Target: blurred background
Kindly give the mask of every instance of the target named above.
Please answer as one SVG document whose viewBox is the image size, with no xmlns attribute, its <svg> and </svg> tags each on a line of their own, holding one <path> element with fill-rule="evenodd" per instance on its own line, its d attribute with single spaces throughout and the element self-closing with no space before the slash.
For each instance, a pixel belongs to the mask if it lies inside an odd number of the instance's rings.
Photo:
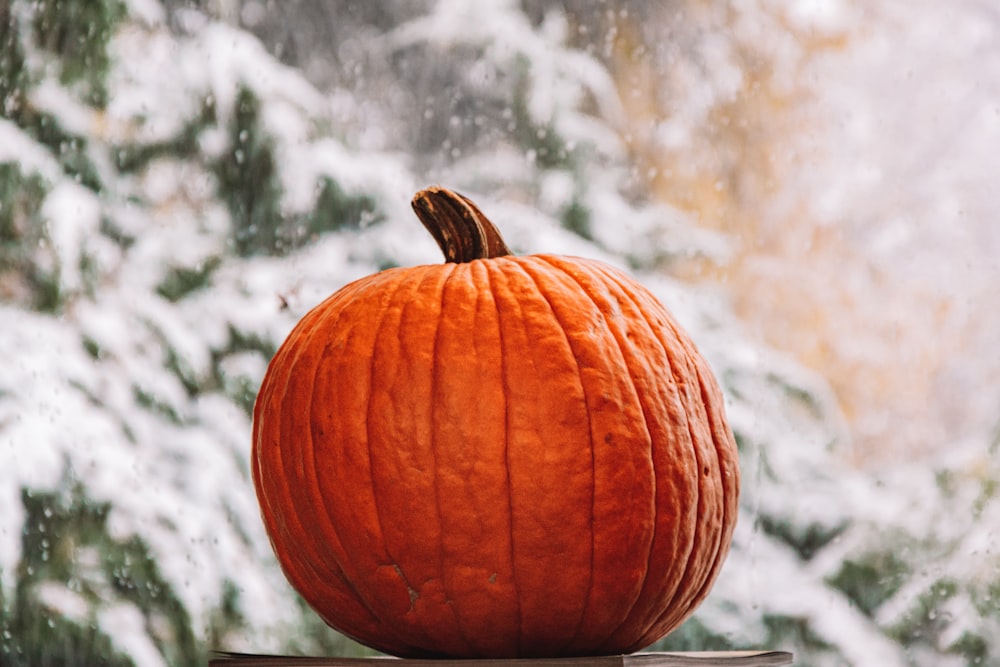
<svg viewBox="0 0 1000 667">
<path fill-rule="evenodd" d="M 775 648 L 794 651 L 800 665 L 1000 665 L 1000 557 L 997 553 L 1000 416 L 1000 227 L 994 219 L 1000 199 L 1000 8 L 989 1 L 789 0 L 554 1 L 0 0 L 0 455 L 0 663 L 7 665 L 203 665 L 209 650 L 364 653 L 316 619 L 284 583 L 262 530 L 249 478 L 249 411 L 268 360 L 299 316 L 346 282 L 386 267 L 441 261 L 439 252 L 408 209 L 413 192 L 436 182 L 471 195 L 502 229 L 515 252 L 559 252 L 600 258 L 634 272 L 682 320 L 719 375 L 741 451 L 745 491 L 733 551 L 712 595 L 695 616 L 656 649 Z"/>
</svg>

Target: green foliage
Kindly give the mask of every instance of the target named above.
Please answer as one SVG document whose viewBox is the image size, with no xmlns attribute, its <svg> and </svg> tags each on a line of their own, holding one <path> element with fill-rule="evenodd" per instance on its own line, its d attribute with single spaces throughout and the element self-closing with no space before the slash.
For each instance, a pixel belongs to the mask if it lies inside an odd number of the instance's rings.
<svg viewBox="0 0 1000 667">
<path fill-rule="evenodd" d="M 789 411 L 794 408 L 802 412 L 806 418 L 818 420 L 825 418 L 825 409 L 814 392 L 807 389 L 788 380 L 779 373 L 767 373 L 767 380 L 773 383 L 782 390 L 786 397 Z"/>
<path fill-rule="evenodd" d="M 315 613 L 301 597 L 296 594 L 296 600 L 300 613 L 301 621 L 294 636 L 289 638 L 289 652 L 310 655 L 319 655 L 334 656 L 346 658 L 379 656 L 379 653 L 333 630 L 323 622 L 319 615 Z"/>
<path fill-rule="evenodd" d="M 4 0 L 0 5 L 0 116 L 9 117 L 22 107 L 24 92 L 28 86 L 28 80 L 23 49 L 19 40 L 17 23 L 10 0 Z"/>
<path fill-rule="evenodd" d="M 959 583 L 950 578 L 945 577 L 936 581 L 922 593 L 916 603 L 912 605 L 905 617 L 889 629 L 889 634 L 905 645 L 917 645 L 923 643 L 937 644 L 936 640 L 949 620 L 937 612 L 942 604 L 956 595 L 960 589 Z"/>
<path fill-rule="evenodd" d="M 872 616 L 877 608 L 899 590 L 910 574 L 910 567 L 892 551 L 875 551 L 845 560 L 837 574 L 827 580 L 830 584 L 844 592 L 853 603 L 867 615 Z"/>
<path fill-rule="evenodd" d="M 110 505 L 88 501 L 79 485 L 72 485 L 66 492 L 21 492 L 25 518 L 22 534 L 22 558 L 17 568 L 17 583 L 12 602 L 5 601 L 2 611 L 4 631 L 0 651 L 4 665 L 129 666 L 134 662 L 114 649 L 111 639 L 99 627 L 96 615 L 98 606 L 115 597 L 125 599 L 139 607 L 150 621 L 156 616 L 171 628 L 171 646 L 162 648 L 183 654 L 185 660 L 199 657 L 183 606 L 170 591 L 142 542 L 137 538 L 115 539 L 108 532 L 107 522 Z M 80 603 L 82 615 L 68 616 L 51 608 L 44 595 L 45 586 L 59 586 Z"/>
<path fill-rule="evenodd" d="M 529 82 L 530 63 L 522 57 L 518 59 L 516 70 L 516 81 L 511 100 L 513 137 L 526 152 L 537 166 L 543 170 L 568 168 L 573 166 L 573 158 L 572 151 L 558 131 L 551 124 L 533 119 L 529 106 L 531 92 Z"/>
<path fill-rule="evenodd" d="M 283 193 L 277 170 L 274 143 L 260 123 L 260 102 L 252 91 L 244 87 L 238 93 L 229 133 L 229 149 L 215 165 L 215 172 L 218 178 L 220 195 L 226 203 L 232 219 L 234 249 L 239 256 L 268 255 L 283 255 L 313 240 L 321 234 L 347 228 L 356 228 L 382 220 L 374 198 L 365 194 L 355 195 L 348 193 L 331 177 L 322 177 L 317 184 L 317 196 L 312 210 L 304 215 L 288 215 L 281 208 L 281 198 Z"/>
<path fill-rule="evenodd" d="M 254 92 L 242 86 L 237 95 L 229 132 L 229 149 L 215 165 L 220 194 L 229 209 L 233 225 L 233 243 L 237 254 L 243 257 L 262 254 L 268 255 L 279 254 L 285 245 L 284 222 L 280 206 L 281 188 L 277 173 L 273 143 L 260 124 L 260 103 Z"/>
<path fill-rule="evenodd" d="M 989 649 L 987 641 L 982 637 L 978 635 L 966 632 L 954 643 L 948 647 L 948 652 L 962 656 L 965 660 L 967 665 L 988 665 Z"/>
<path fill-rule="evenodd" d="M 0 664 L 12 667 L 43 665 L 73 667 L 93 665 L 109 667 L 131 667 L 134 661 L 116 650 L 112 640 L 100 627 L 97 614 L 102 609 L 119 601 L 140 611 L 153 643 L 169 665 L 206 664 L 208 642 L 217 640 L 245 624 L 240 608 L 240 593 L 233 581 L 224 582 L 222 599 L 209 620 L 204 641 L 196 637 L 186 608 L 162 573 L 144 541 L 137 536 L 115 537 L 108 528 L 109 504 L 88 499 L 83 488 L 66 476 L 62 491 L 42 492 L 22 491 L 22 501 L 25 513 L 22 541 L 22 559 L 17 568 L 17 583 L 12 599 L 0 597 Z M 45 596 L 45 588 L 59 587 L 78 602 L 78 614 L 65 614 L 51 607 Z"/>
<path fill-rule="evenodd" d="M 58 58 L 62 83 L 83 85 L 85 102 L 101 108 L 106 104 L 108 94 L 106 80 L 110 64 L 108 44 L 118 25 L 125 17 L 125 6 L 118 0 L 40 0 L 32 4 L 30 33 L 38 46 Z M 101 186 L 96 169 L 87 155 L 87 140 L 65 132 L 54 116 L 32 108 L 26 102 L 26 94 L 32 84 L 16 10 L 17 0 L 0 1 L 0 116 L 13 120 L 31 136 L 51 149 L 68 174 L 97 192 Z"/>
<path fill-rule="evenodd" d="M 779 517 L 761 514 L 758 518 L 761 529 L 766 533 L 793 547 L 803 560 L 809 560 L 821 549 L 843 532 L 847 526 L 843 524 L 828 526 L 813 523 L 803 526 L 798 525 L 784 517 Z"/>
<path fill-rule="evenodd" d="M 82 344 L 87 353 L 94 361 L 100 360 L 103 352 L 99 344 L 92 338 L 85 336 L 82 339 Z"/>
<path fill-rule="evenodd" d="M 812 630 L 808 619 L 765 614 L 762 619 L 768 634 L 762 645 L 766 647 L 785 646 L 799 646 L 808 647 L 817 653 L 832 650 L 832 646 L 821 638 Z"/>
<path fill-rule="evenodd" d="M 590 211 L 580 199 L 579 197 L 574 197 L 562 212 L 561 220 L 562 226 L 571 231 L 586 239 L 592 239 L 593 235 L 591 229 L 591 218 Z"/>
<path fill-rule="evenodd" d="M 18 21 L 15 1 L 0 2 L 0 116 L 13 121 L 34 139 L 48 148 L 67 174 L 94 191 L 100 190 L 101 184 L 97 171 L 87 153 L 87 139 L 66 132 L 56 117 L 29 105 L 25 97 L 33 82 L 27 67 L 21 28 Z M 33 7 L 35 38 L 63 59 L 63 72 L 75 72 L 74 68 L 85 70 L 86 76 L 102 86 L 109 64 L 105 48 L 113 27 L 124 15 L 124 8 L 118 2 L 78 0 L 74 1 L 44 0 Z M 99 12 L 106 18 L 88 27 L 73 27 L 72 22 L 82 10 L 84 14 Z M 86 62 L 101 62 L 102 67 L 93 69 Z M 111 4 L 118 8 L 110 11 Z M 75 59 L 84 56 L 86 61 Z"/>
<path fill-rule="evenodd" d="M 8 667 L 36 667 L 40 665 L 55 667 L 134 667 L 134 662 L 126 656 L 115 650 L 108 636 L 94 628 L 75 623 L 48 610 L 36 600 L 29 599 L 24 601 L 2 622 L 3 637 L 0 641 L 0 663 Z"/>
<path fill-rule="evenodd" d="M 216 368 L 216 381 L 227 397 L 243 409 L 248 416 L 252 414 L 259 386 L 259 378 L 253 378 L 242 375 L 231 375 L 223 372 L 221 363 Z"/>
<path fill-rule="evenodd" d="M 1000 579 L 996 579 L 983 586 L 976 586 L 971 592 L 971 598 L 974 606 L 979 616 L 996 618 L 1000 621 Z"/>
<path fill-rule="evenodd" d="M 156 288 L 157 293 L 172 302 L 176 302 L 193 292 L 208 286 L 212 275 L 221 264 L 221 257 L 211 257 L 194 268 L 182 267 L 173 267 Z"/>
<path fill-rule="evenodd" d="M 49 241 L 40 210 L 48 190 L 43 179 L 35 175 L 25 175 L 16 164 L 0 164 L 0 298 L 30 304 L 34 309 L 45 312 L 56 312 L 61 304 L 58 267 L 46 268 L 38 259 L 38 253 L 48 248 Z"/>
<path fill-rule="evenodd" d="M 231 581 L 227 580 L 223 582 L 222 598 L 218 606 L 213 610 L 206 633 L 206 643 L 208 647 L 216 647 L 224 645 L 224 640 L 227 633 L 236 628 L 245 627 L 246 623 L 240 607 L 240 595 L 238 587 Z"/>
<path fill-rule="evenodd" d="M 753 647 L 743 646 L 734 646 L 729 639 L 712 631 L 696 617 L 691 617 L 672 633 L 652 646 L 649 650 L 662 651 L 719 651 L 740 649 L 745 650 Z"/>
<path fill-rule="evenodd" d="M 176 135 L 163 140 L 149 143 L 126 143 L 116 146 L 113 151 L 115 167 L 120 171 L 126 173 L 136 172 L 159 157 L 184 158 L 192 158 L 198 155 L 198 138 L 201 132 L 207 128 L 215 125 L 218 121 L 214 99 L 210 94 L 202 99 L 199 113 L 187 120 L 180 132 Z"/>
<path fill-rule="evenodd" d="M 179 426 L 183 425 L 183 420 L 173 406 L 159 399 L 156 395 L 144 388 L 138 385 L 133 385 L 132 390 L 133 397 L 137 405 L 151 412 L 158 414 L 163 417 L 172 424 Z"/>
<path fill-rule="evenodd" d="M 259 355 L 265 361 L 271 359 L 278 349 L 272 342 L 239 331 L 230 326 L 228 341 L 224 348 L 212 351 L 212 360 L 213 376 L 210 381 L 212 387 L 221 389 L 230 399 L 243 408 L 247 415 L 251 415 L 256 397 L 259 380 L 238 376 L 234 377 L 227 374 L 224 369 L 224 363 L 230 356 L 246 353 Z"/>
<path fill-rule="evenodd" d="M 44 181 L 36 175 L 25 176 L 17 164 L 5 163 L 0 165 L 0 270 L 19 265 L 30 253 L 30 248 L 38 246 L 44 239 L 43 225 L 40 216 L 40 205 L 47 192 Z"/>
<path fill-rule="evenodd" d="M 163 341 L 164 347 L 166 348 L 164 366 L 175 375 L 184 387 L 189 397 L 197 395 L 203 388 L 203 379 L 199 377 L 196 372 L 177 352 L 173 347 L 170 347 L 168 342 Z M 178 418 L 178 423 L 182 422 L 173 410 L 169 411 Z"/>
<path fill-rule="evenodd" d="M 953 498 L 960 487 L 960 479 L 953 469 L 942 469 L 936 470 L 934 474 L 936 486 L 944 498 Z"/>
<path fill-rule="evenodd" d="M 55 116 L 39 112 L 26 112 L 17 119 L 22 128 L 33 138 L 50 149 L 52 154 L 62 167 L 65 174 L 95 192 L 100 192 L 103 186 L 98 170 L 88 152 L 88 142 L 86 138 L 74 135 L 66 131 Z"/>
<path fill-rule="evenodd" d="M 323 177 L 319 182 L 317 199 L 312 212 L 307 216 L 306 229 L 307 238 L 327 232 L 348 228 L 358 228 L 381 221 L 384 217 L 378 210 L 375 199 L 367 194 L 352 195 L 344 191 L 336 181 L 329 177 Z"/>
<path fill-rule="evenodd" d="M 987 477 L 981 480 L 979 494 L 976 499 L 973 506 L 973 515 L 978 518 L 982 515 L 983 511 L 990 502 L 995 499 L 998 489 L 1000 486 L 1000 481 L 992 477 Z"/>
<path fill-rule="evenodd" d="M 63 84 L 81 84 L 86 92 L 86 101 L 102 109 L 108 101 L 106 79 L 110 64 L 108 44 L 118 25 L 125 16 L 125 6 L 118 0 L 40 0 L 34 5 L 33 28 L 35 40 L 40 47 L 59 57 L 61 68 L 61 80 Z"/>
</svg>

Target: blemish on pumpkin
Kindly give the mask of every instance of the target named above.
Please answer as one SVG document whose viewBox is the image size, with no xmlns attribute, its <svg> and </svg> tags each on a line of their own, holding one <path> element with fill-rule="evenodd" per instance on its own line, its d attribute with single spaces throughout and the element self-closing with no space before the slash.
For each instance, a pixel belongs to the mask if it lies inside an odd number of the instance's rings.
<svg viewBox="0 0 1000 667">
<path fill-rule="evenodd" d="M 489 584 L 495 584 L 497 580 L 497 573 L 495 572 L 493 573 L 492 573 L 488 579 Z"/>
<path fill-rule="evenodd" d="M 394 563 L 392 566 L 394 570 L 407 587 L 407 589 L 410 601 L 410 611 L 413 611 L 415 605 L 415 601 L 420 598 L 419 592 L 414 589 L 409 583 L 398 564 Z"/>
</svg>

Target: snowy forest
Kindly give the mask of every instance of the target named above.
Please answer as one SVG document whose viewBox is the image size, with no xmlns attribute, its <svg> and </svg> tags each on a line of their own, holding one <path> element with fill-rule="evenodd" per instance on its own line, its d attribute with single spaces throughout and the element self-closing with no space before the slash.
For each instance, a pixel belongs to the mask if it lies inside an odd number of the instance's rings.
<svg viewBox="0 0 1000 667">
<path fill-rule="evenodd" d="M 0 665 L 172 667 L 205 664 L 211 650 L 366 656 L 367 650 L 326 627 L 284 581 L 263 529 L 249 474 L 250 412 L 268 361 L 298 318 L 341 285 L 384 268 L 441 262 L 440 252 L 408 207 L 415 191 L 436 183 L 473 196 L 517 253 L 552 252 L 600 259 L 628 271 L 655 292 L 696 341 L 718 376 L 740 450 L 743 490 L 733 549 L 711 594 L 694 616 L 652 650 L 776 649 L 794 652 L 796 666 L 1000 666 L 1000 353 L 1000 223 L 1000 7 L 989 0 L 669 0 L 662 2 L 615 0 L 0 0 L 0 508 Z"/>
</svg>

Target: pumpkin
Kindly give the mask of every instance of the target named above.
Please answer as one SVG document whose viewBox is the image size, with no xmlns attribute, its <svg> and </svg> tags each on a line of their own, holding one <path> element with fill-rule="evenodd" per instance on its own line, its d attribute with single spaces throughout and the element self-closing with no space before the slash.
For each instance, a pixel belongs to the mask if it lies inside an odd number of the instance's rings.
<svg viewBox="0 0 1000 667">
<path fill-rule="evenodd" d="M 677 627 L 706 596 L 726 556 L 736 519 L 739 478 L 736 449 L 716 381 L 692 342 L 653 295 L 628 275 L 599 261 L 555 255 L 512 256 L 493 224 L 465 196 L 435 187 L 416 194 L 413 209 L 444 251 L 446 264 L 387 269 L 343 287 L 303 317 L 269 363 L 253 412 L 252 474 L 264 523 L 277 558 L 288 580 L 327 624 L 367 646 L 401 657 L 507 658 L 621 654 L 644 648 Z"/>
</svg>

